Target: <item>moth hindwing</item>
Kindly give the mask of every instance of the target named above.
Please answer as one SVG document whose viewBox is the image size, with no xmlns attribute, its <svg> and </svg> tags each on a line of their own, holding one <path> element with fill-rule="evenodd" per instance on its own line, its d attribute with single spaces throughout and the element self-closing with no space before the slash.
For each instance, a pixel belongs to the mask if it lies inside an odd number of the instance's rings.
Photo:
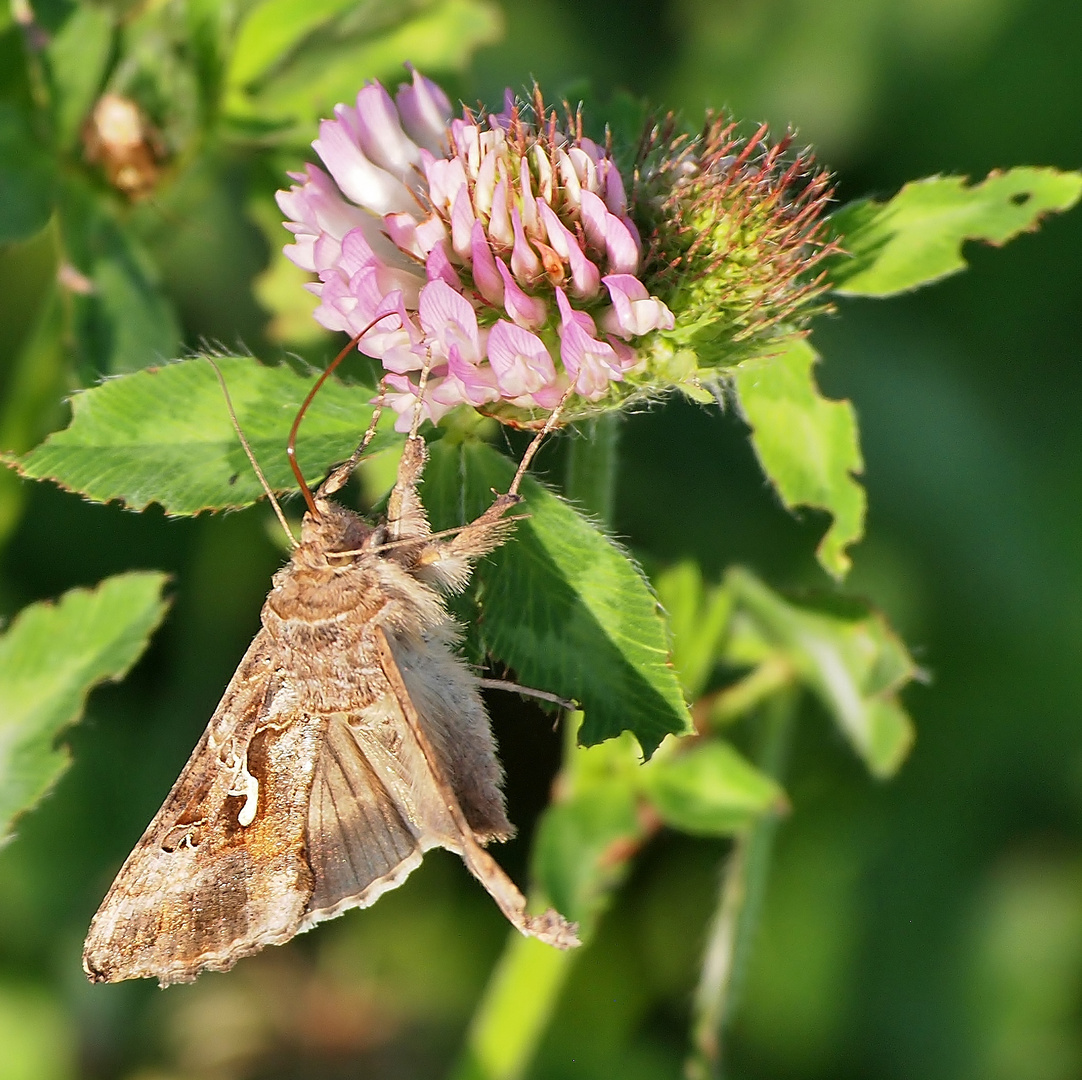
<svg viewBox="0 0 1082 1080">
<path fill-rule="evenodd" d="M 84 950 L 84 969 L 92 982 L 156 976 L 162 984 L 192 980 L 202 970 L 228 970 L 237 960 L 354 907 L 366 906 L 403 881 L 432 846 L 456 851 L 517 929 L 563 949 L 577 944 L 576 928 L 554 911 L 526 915 L 524 897 L 481 845 L 511 835 L 501 788 L 502 774 L 476 678 L 452 648 L 457 634 L 442 597 L 465 586 L 474 560 L 504 542 L 510 525 L 502 517 L 518 497 L 501 495 L 485 513 L 450 537 L 433 537 L 417 492 L 427 456 L 423 439 L 408 439 L 384 524 L 374 526 L 318 494 L 289 563 L 276 574 L 261 614 L 262 624 L 178 781 L 123 866 L 91 924 Z"/>
</svg>

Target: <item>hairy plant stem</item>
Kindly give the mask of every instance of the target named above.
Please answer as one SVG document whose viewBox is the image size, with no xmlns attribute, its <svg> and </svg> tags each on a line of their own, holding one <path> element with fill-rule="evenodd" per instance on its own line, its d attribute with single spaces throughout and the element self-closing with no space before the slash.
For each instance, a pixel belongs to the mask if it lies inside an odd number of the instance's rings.
<svg viewBox="0 0 1082 1080">
<path fill-rule="evenodd" d="M 692 1047 L 684 1069 L 687 1080 L 722 1080 L 724 1034 L 735 1013 L 764 897 L 774 843 L 780 816 L 770 812 L 735 841 L 724 868 L 717 906 L 711 923 L 699 981 L 694 998 L 691 1034 Z M 763 703 L 759 715 L 763 730 L 757 764 L 765 772 L 779 780 L 784 771 L 796 716 L 798 696 L 794 688 L 784 688 Z"/>
<path fill-rule="evenodd" d="M 518 1080 L 526 1073 L 553 1013 L 572 965 L 589 942 L 585 938 L 583 948 L 562 952 L 531 938 L 512 933 L 494 970 L 468 1030 L 464 1049 L 451 1075 L 451 1080 Z M 577 437 L 571 438 L 565 488 L 566 495 L 604 527 L 611 525 L 617 470 L 617 449 L 621 417 L 613 412 L 576 426 Z M 576 726 L 567 719 L 564 726 L 569 735 L 565 743 L 564 764 L 552 787 L 559 791 L 563 773 L 571 767 L 576 748 L 574 733 Z M 545 899 L 536 888 L 531 893 L 531 909 L 545 906 Z"/>
</svg>

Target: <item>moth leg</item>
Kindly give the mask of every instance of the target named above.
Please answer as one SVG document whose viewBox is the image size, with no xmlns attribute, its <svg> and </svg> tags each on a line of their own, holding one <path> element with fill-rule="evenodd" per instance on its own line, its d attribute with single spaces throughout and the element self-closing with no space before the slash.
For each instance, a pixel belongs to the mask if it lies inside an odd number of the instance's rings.
<svg viewBox="0 0 1082 1080">
<path fill-rule="evenodd" d="M 408 692 L 383 629 L 376 626 L 375 635 L 383 671 L 389 681 L 410 729 L 411 734 L 421 750 L 430 774 L 458 834 L 455 839 L 464 862 L 469 870 L 486 889 L 507 918 L 523 935 L 535 937 L 558 948 L 567 949 L 580 944 L 576 924 L 570 922 L 552 908 L 536 916 L 526 912 L 526 899 L 498 864 L 476 841 L 451 786 L 440 767 L 438 758 L 428 738 Z"/>
<path fill-rule="evenodd" d="M 387 529 L 390 540 L 414 539 L 424 540 L 431 534 L 431 528 L 418 492 L 418 488 L 428 458 L 427 447 L 424 440 L 414 435 L 407 439 L 399 464 L 396 481 L 388 500 L 387 517 Z"/>
</svg>

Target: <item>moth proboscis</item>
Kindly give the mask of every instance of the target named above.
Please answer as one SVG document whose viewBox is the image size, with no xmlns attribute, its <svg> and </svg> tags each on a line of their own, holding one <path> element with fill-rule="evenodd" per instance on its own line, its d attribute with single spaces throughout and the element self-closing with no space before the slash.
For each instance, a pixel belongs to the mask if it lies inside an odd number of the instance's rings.
<svg viewBox="0 0 1082 1080">
<path fill-rule="evenodd" d="M 457 631 L 442 598 L 466 586 L 475 560 L 505 541 L 511 525 L 503 515 L 519 501 L 514 485 L 479 517 L 452 535 L 433 535 L 417 491 L 428 453 L 414 429 L 406 443 L 384 523 L 374 526 L 327 498 L 344 485 L 360 453 L 330 474 L 313 496 L 302 483 L 309 505 L 290 562 L 275 574 L 257 632 L 193 753 L 162 806 L 125 862 L 91 924 L 83 953 L 84 970 L 93 982 L 155 976 L 162 985 L 193 980 L 201 970 L 227 970 L 238 960 L 355 907 L 365 907 L 406 879 L 430 847 L 454 850 L 516 928 L 562 949 L 577 945 L 576 927 L 553 910 L 528 915 L 523 895 L 482 846 L 510 836 L 493 737 L 474 673 L 453 650 Z"/>
</svg>

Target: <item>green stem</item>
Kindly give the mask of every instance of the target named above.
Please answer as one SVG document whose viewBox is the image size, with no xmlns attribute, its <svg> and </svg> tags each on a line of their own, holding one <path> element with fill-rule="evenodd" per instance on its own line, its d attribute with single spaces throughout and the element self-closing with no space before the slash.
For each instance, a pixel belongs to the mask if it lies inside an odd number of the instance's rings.
<svg viewBox="0 0 1082 1080">
<path fill-rule="evenodd" d="M 471 1023 L 463 1052 L 452 1073 L 451 1080 L 518 1080 L 526 1073 L 555 1009 L 572 965 L 582 949 L 562 951 L 512 932 Z M 605 527 L 611 525 L 614 501 L 620 416 L 609 412 L 578 427 L 578 436 L 570 439 L 566 494 Z M 566 748 L 562 774 L 572 768 L 576 745 L 572 736 Z M 545 906 L 535 889 L 531 897 L 531 907 Z M 554 789 L 565 787 L 557 776 Z"/>
<path fill-rule="evenodd" d="M 687 1080 L 722 1080 L 724 1033 L 735 1012 L 764 898 L 780 815 L 768 813 L 735 842 L 723 873 L 718 902 L 710 929 L 693 1006 L 692 1047 L 685 1069 Z M 779 780 L 784 770 L 796 715 L 797 694 L 788 689 L 777 694 L 762 706 L 763 736 L 758 762 L 763 771 Z"/>
</svg>

